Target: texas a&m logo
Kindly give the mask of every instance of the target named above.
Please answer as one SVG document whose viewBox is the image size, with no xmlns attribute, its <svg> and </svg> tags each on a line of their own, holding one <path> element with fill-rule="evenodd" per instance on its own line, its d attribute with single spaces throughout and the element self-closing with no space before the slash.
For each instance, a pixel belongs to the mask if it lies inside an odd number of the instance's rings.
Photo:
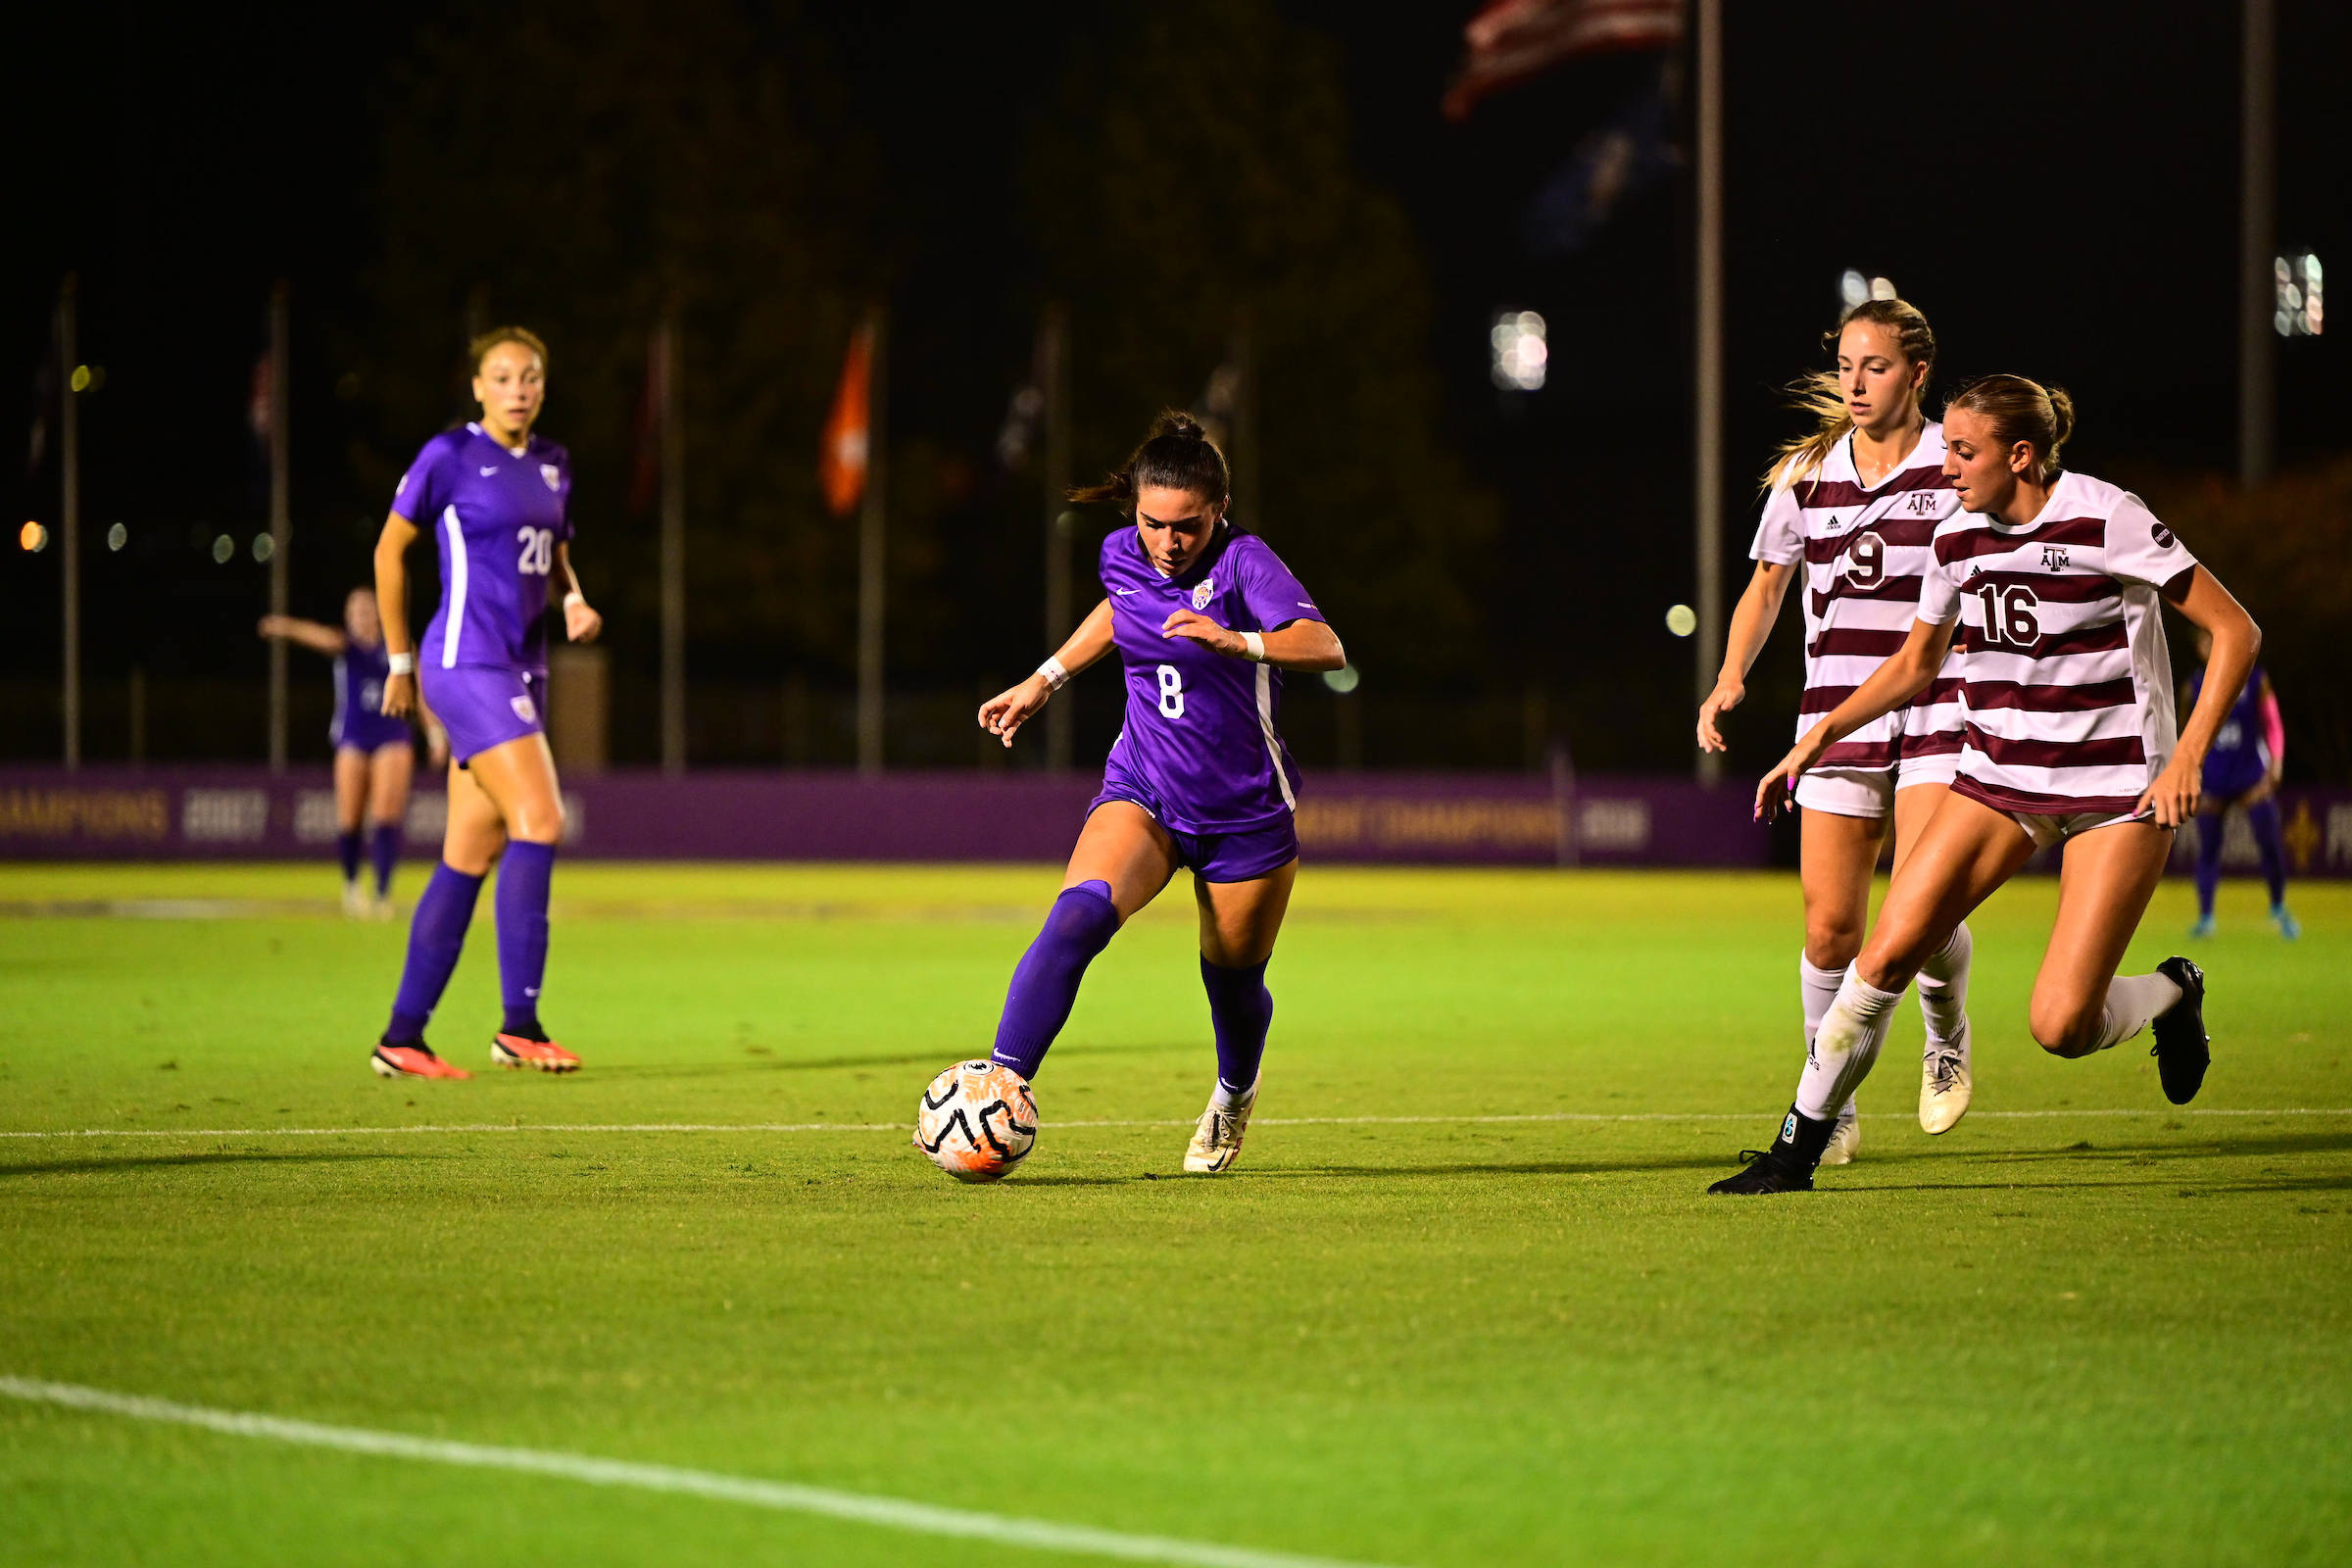
<svg viewBox="0 0 2352 1568">
<path fill-rule="evenodd" d="M 1938 509 L 1938 498 L 1936 492 L 1930 490 L 1912 492 L 1902 503 L 1901 510 L 1913 515 L 1926 515 L 1935 514 Z"/>
<path fill-rule="evenodd" d="M 2041 553 L 2041 564 L 2047 569 L 2053 572 L 2065 571 L 2069 565 L 2069 548 L 2063 545 L 2044 544 L 2040 547 Z"/>
</svg>

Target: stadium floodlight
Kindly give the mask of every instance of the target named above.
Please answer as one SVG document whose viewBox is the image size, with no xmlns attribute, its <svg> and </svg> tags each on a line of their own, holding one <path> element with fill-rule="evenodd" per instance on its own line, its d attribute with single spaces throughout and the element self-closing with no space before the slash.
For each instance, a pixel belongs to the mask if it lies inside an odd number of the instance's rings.
<svg viewBox="0 0 2352 1568">
<path fill-rule="evenodd" d="M 127 528 L 122 522 L 119 521 L 111 526 L 106 537 L 107 546 L 110 552 L 119 552 L 124 548 L 127 542 Z"/>
<path fill-rule="evenodd" d="M 1353 692 L 1360 683 L 1360 672 L 1349 662 L 1335 670 L 1325 671 L 1322 676 L 1323 682 L 1329 690 L 1337 694 L 1345 695 Z"/>
<path fill-rule="evenodd" d="M 275 553 L 275 545 L 272 536 L 267 533 L 255 535 L 251 548 L 253 559 L 258 563 L 269 563 Z"/>
<path fill-rule="evenodd" d="M 20 547 L 27 553 L 37 553 L 44 550 L 48 542 L 48 531 L 38 520 L 26 520 L 20 532 Z"/>
<path fill-rule="evenodd" d="M 1886 277 L 1866 274 L 1858 270 L 1848 269 L 1840 276 L 1838 291 L 1842 308 L 1849 311 L 1871 300 L 1891 300 L 1900 297 L 1894 283 Z"/>
<path fill-rule="evenodd" d="M 1548 357 L 1545 319 L 1535 311 L 1521 311 L 1498 313 L 1489 335 L 1493 354 L 1492 377 L 1496 386 L 1505 390 L 1534 391 L 1544 386 Z"/>
<path fill-rule="evenodd" d="M 229 535 L 223 533 L 216 536 L 211 548 L 212 559 L 219 564 L 225 564 L 235 554 L 235 543 Z"/>
<path fill-rule="evenodd" d="M 2274 324 L 2279 336 L 2319 336 L 2324 331 L 2324 280 L 2322 265 L 2316 254 L 2301 253 L 2276 257 L 2274 268 L 2276 298 Z"/>
<path fill-rule="evenodd" d="M 1695 612 L 1689 605 L 1677 604 L 1667 610 L 1665 617 L 1666 625 L 1671 634 L 1678 638 L 1688 638 L 1694 633 L 1697 623 Z"/>
</svg>

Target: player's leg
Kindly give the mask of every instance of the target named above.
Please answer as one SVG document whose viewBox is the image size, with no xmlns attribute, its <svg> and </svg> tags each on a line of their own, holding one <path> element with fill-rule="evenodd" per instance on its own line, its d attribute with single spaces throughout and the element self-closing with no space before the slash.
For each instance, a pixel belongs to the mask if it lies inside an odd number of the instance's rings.
<svg viewBox="0 0 2352 1568">
<path fill-rule="evenodd" d="M 343 904 L 345 914 L 356 917 L 367 913 L 360 875 L 364 843 L 363 828 L 370 782 L 368 755 L 354 748 L 338 747 L 332 760 L 337 836 L 337 856 L 343 883 Z"/>
<path fill-rule="evenodd" d="M 1810 1189 L 1814 1169 L 1835 1129 L 1835 1111 L 1851 1097 L 1875 1061 L 1902 990 L 1979 903 L 2023 866 L 2034 844 L 2011 817 L 1954 794 L 1931 818 L 1889 890 L 1875 926 L 1821 1024 L 1792 1103 L 1771 1148 L 1739 1175 L 1713 1185 L 1710 1192 L 1740 1194 Z"/>
<path fill-rule="evenodd" d="M 1799 963 L 1800 998 L 1807 1054 L 1812 1052 L 1815 1035 L 1865 937 L 1872 873 L 1883 848 L 1891 776 L 1881 773 L 1874 776 L 1809 776 L 1800 782 L 1800 886 L 1803 898 L 1806 938 Z M 1850 1100 L 1838 1108 L 1835 1131 L 1823 1161 L 1835 1165 L 1851 1161 L 1859 1148 L 1858 1110 Z"/>
<path fill-rule="evenodd" d="M 1288 906 L 1297 871 L 1296 844 L 1286 821 L 1281 828 L 1289 858 L 1271 868 L 1249 865 L 1216 866 L 1215 875 L 1243 874 L 1236 880 L 1211 881 L 1208 874 L 1196 876 L 1195 891 L 1200 922 L 1201 979 L 1209 1002 L 1218 1061 L 1217 1081 L 1184 1157 L 1185 1170 L 1205 1174 L 1224 1172 L 1238 1159 L 1256 1098 L 1261 1064 L 1274 1004 L 1264 977 Z M 1249 835 L 1228 835 L 1224 846 Z"/>
<path fill-rule="evenodd" d="M 404 968 L 389 1024 L 374 1054 L 375 1070 L 387 1076 L 465 1077 L 471 1076 L 441 1061 L 424 1044 L 423 1031 L 456 966 L 484 878 L 506 844 L 505 824 L 498 808 L 466 768 L 453 761 L 449 767 L 447 823 L 442 856 L 416 906 Z"/>
<path fill-rule="evenodd" d="M 2216 931 L 2215 906 L 2221 872 L 2221 858 L 2229 801 L 2209 796 L 2200 802 L 2196 821 L 2197 843 L 2194 878 L 2200 915 L 2188 934 L 2194 939 L 2212 938 Z"/>
<path fill-rule="evenodd" d="M 2169 958 L 2152 974 L 2119 977 L 2115 973 L 2171 856 L 2172 832 L 2144 821 L 2125 821 L 2082 833 L 2067 842 L 2061 874 L 2059 908 L 2030 1007 L 2034 1039 L 2055 1056 L 2082 1057 L 2110 1048 L 2156 1023 L 2155 1051 L 2165 1093 L 2174 1103 L 2186 1103 L 2201 1085 L 2210 1058 L 2201 1016 L 2204 983 L 2200 969 L 2183 957 Z"/>
<path fill-rule="evenodd" d="M 1915 982 L 1925 1029 L 1919 1107 L 1922 1128 L 1935 1136 L 1947 1131 L 1965 1115 L 1973 1097 L 1973 1060 L 1966 1005 L 1974 938 L 1965 921 L 1955 926 L 1943 947 L 1922 963 Z M 1898 876 L 1919 837 L 1950 793 L 1946 782 L 1923 781 L 1898 785 L 1894 799 L 1894 871 Z"/>
<path fill-rule="evenodd" d="M 492 1058 L 503 1065 L 562 1072 L 577 1069 L 579 1057 L 552 1041 L 538 1016 L 549 943 L 548 910 L 553 869 L 564 825 L 564 810 L 552 753 L 543 734 L 534 730 L 473 755 L 467 763 L 476 785 L 496 806 L 510 839 L 500 858 L 495 903 L 504 1020 L 492 1044 Z"/>
<path fill-rule="evenodd" d="M 1171 838 L 1151 813 L 1132 802 L 1115 800 L 1102 802 L 1089 816 L 1065 872 L 1062 887 L 1038 936 L 1014 968 L 991 1058 L 1031 1080 L 1069 1015 L 1086 969 L 1129 916 L 1151 902 L 1172 876 L 1178 858 Z"/>
<path fill-rule="evenodd" d="M 2278 805 L 2275 796 L 2269 796 L 2246 808 L 2246 818 L 2256 844 L 2271 902 L 2271 919 L 2282 937 L 2288 940 L 2300 938 L 2299 924 L 2284 904 L 2285 870 Z"/>
<path fill-rule="evenodd" d="M 414 751 L 406 740 L 378 748 L 368 759 L 369 785 L 368 849 L 374 879 L 374 895 L 379 915 L 389 913 L 389 893 L 393 872 L 401 850 L 403 826 L 413 783 Z"/>
</svg>

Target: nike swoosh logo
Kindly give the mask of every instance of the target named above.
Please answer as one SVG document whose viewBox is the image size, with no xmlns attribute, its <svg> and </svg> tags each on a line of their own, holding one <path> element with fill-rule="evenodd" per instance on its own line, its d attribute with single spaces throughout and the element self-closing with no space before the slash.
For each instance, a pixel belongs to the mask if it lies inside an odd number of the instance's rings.
<svg viewBox="0 0 2352 1568">
<path fill-rule="evenodd" d="M 1113 590 L 1114 594 L 1121 596 L 1128 596 L 1134 594 L 1138 590 Z"/>
<path fill-rule="evenodd" d="M 1313 604 L 1305 602 L 1297 602 L 1298 608 L 1313 610 L 1316 608 Z"/>
<path fill-rule="evenodd" d="M 496 475 L 499 470 L 496 466 L 484 466 L 479 469 L 480 476 L 487 477 Z"/>
</svg>

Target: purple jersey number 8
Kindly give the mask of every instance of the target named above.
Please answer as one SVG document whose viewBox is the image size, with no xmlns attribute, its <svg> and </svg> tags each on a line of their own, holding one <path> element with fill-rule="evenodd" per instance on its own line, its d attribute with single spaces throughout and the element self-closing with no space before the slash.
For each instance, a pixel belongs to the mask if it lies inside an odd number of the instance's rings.
<svg viewBox="0 0 2352 1568">
<path fill-rule="evenodd" d="M 1158 710 L 1163 715 L 1172 718 L 1182 718 L 1184 711 L 1182 673 L 1178 667 L 1170 664 L 1160 664 L 1156 670 L 1159 692 Z"/>
</svg>

